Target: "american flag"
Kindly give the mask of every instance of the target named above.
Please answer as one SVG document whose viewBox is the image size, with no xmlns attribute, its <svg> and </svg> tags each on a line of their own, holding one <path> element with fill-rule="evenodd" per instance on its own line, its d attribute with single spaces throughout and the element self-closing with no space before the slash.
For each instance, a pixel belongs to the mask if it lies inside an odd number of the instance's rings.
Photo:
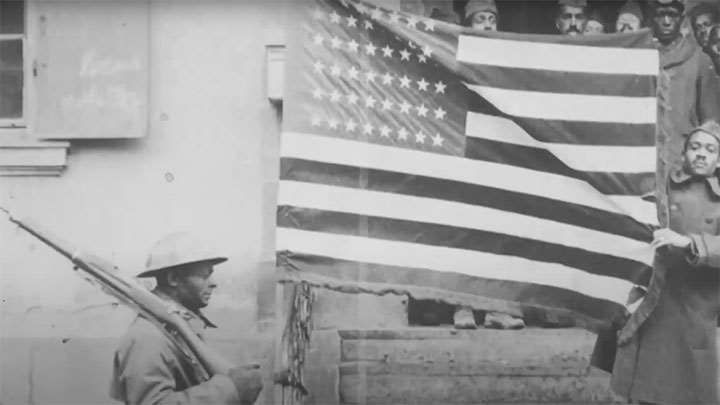
<svg viewBox="0 0 720 405">
<path fill-rule="evenodd" d="M 354 1 L 319 0 L 305 3 L 289 46 L 283 124 L 276 246 L 283 279 L 346 291 L 408 294 L 419 299 L 432 299 L 489 310 L 537 307 L 571 313 L 591 324 L 604 323 L 625 312 L 626 297 L 633 285 L 647 285 L 651 260 L 651 224 L 656 222 L 654 204 L 639 197 L 654 188 L 657 57 L 648 32 L 576 38 L 505 33 L 479 33 L 457 26 Z"/>
</svg>

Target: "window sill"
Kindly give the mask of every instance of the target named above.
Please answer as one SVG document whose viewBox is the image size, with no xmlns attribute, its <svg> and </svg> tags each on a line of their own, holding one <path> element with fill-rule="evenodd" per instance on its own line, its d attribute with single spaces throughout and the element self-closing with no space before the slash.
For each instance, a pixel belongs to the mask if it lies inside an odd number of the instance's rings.
<svg viewBox="0 0 720 405">
<path fill-rule="evenodd" d="M 67 152 L 70 145 L 69 142 L 55 141 L 44 141 L 33 139 L 26 135 L 24 129 L 13 130 L 5 129 L 0 129 L 0 176 L 59 176 L 67 165 Z"/>
</svg>

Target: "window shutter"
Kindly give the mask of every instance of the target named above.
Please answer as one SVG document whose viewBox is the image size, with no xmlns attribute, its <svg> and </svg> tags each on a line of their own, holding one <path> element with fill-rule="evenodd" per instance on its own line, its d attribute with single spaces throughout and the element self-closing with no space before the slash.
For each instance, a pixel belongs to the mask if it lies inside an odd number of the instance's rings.
<svg viewBox="0 0 720 405">
<path fill-rule="evenodd" d="M 32 61 L 31 70 L 27 75 L 30 87 L 31 133 L 40 139 L 136 138 L 144 136 L 147 132 L 149 68 L 149 1 L 123 0 L 79 1 L 56 0 L 52 1 L 31 1 L 28 11 L 30 24 L 28 36 Z"/>
</svg>

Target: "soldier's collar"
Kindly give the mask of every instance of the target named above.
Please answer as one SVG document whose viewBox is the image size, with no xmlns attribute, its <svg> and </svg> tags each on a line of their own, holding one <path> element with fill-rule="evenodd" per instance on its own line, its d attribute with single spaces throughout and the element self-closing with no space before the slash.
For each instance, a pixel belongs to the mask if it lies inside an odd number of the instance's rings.
<svg viewBox="0 0 720 405">
<path fill-rule="evenodd" d="M 693 179 L 693 176 L 681 169 L 679 169 L 672 172 L 670 176 L 671 181 L 677 184 L 681 184 Z M 711 191 L 717 196 L 720 197 L 720 182 L 717 176 L 706 177 L 705 180 L 710 187 Z"/>
<path fill-rule="evenodd" d="M 153 293 L 165 301 L 169 302 L 178 310 L 180 314 L 186 321 L 190 322 L 193 320 L 199 320 L 203 323 L 206 328 L 217 328 L 217 326 L 212 322 L 199 310 L 193 311 L 184 306 L 178 302 L 168 295 L 161 291 L 156 288 L 153 291 Z"/>
</svg>

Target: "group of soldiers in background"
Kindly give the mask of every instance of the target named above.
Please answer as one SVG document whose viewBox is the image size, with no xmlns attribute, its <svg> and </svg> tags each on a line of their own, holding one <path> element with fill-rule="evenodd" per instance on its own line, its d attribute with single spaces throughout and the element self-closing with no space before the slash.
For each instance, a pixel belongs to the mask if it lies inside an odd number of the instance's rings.
<svg viewBox="0 0 720 405">
<path fill-rule="evenodd" d="M 650 4 L 650 11 L 635 0 L 628 0 L 619 8 L 615 22 L 608 21 L 599 10 L 590 8 L 585 0 L 559 0 L 554 22 L 557 32 L 564 35 L 595 35 L 607 33 L 622 33 L 636 31 L 646 26 L 653 26 L 652 19 L 656 17 Z M 666 3 L 676 10 L 681 9 L 678 14 L 687 16 L 687 23 L 694 33 L 694 39 L 701 49 L 713 59 L 716 69 L 720 75 L 720 9 L 718 5 L 705 2 L 700 3 L 686 12 L 684 3 L 680 1 L 669 1 Z M 494 0 L 469 0 L 464 9 L 463 25 L 479 30 L 496 31 L 501 17 Z M 675 18 L 675 15 L 667 15 L 663 18 Z"/>
</svg>

